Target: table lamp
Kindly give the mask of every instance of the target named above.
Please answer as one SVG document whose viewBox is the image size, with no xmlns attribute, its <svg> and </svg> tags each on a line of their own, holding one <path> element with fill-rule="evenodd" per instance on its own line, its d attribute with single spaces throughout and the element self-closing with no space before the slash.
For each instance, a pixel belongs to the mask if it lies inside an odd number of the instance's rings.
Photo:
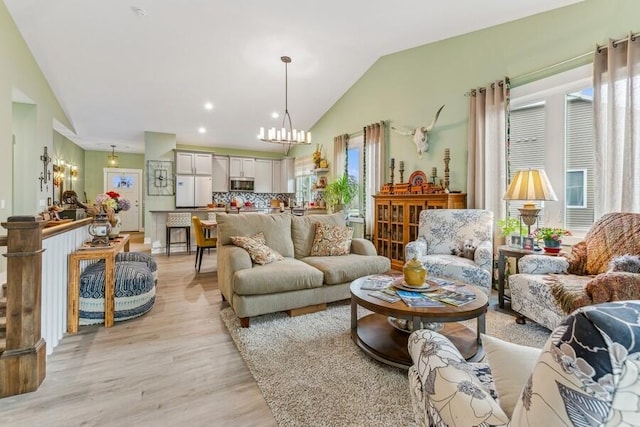
<svg viewBox="0 0 640 427">
<path fill-rule="evenodd" d="M 536 223 L 540 208 L 537 208 L 534 201 L 556 201 L 557 197 L 548 179 L 544 170 L 539 169 L 518 170 L 513 177 L 509 186 L 503 197 L 503 200 L 514 200 L 525 201 L 523 207 L 519 209 L 520 215 L 522 222 L 528 226 L 528 235 L 531 235 L 531 226 Z"/>
</svg>

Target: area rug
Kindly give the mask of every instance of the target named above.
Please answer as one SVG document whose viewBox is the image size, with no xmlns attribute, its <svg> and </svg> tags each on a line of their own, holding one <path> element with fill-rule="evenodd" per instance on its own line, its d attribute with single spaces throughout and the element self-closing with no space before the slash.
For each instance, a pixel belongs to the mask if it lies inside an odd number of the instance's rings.
<svg viewBox="0 0 640 427">
<path fill-rule="evenodd" d="M 290 318 L 283 312 L 251 318 L 251 328 L 241 328 L 237 317 L 229 307 L 221 311 L 221 317 L 271 409 L 279 426 L 414 426 L 406 371 L 385 365 L 368 357 L 352 341 L 350 335 L 350 304 L 342 302 L 329 305 L 326 311 Z M 549 331 L 535 324 L 517 325 L 513 316 L 489 310 L 487 317 L 487 334 L 515 343 L 541 347 L 549 336 Z M 363 309 L 359 316 L 369 313 Z"/>
</svg>

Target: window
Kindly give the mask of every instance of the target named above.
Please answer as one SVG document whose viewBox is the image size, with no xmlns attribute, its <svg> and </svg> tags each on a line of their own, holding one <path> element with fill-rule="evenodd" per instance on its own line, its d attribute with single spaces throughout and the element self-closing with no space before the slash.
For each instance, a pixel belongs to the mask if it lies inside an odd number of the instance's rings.
<svg viewBox="0 0 640 427">
<path fill-rule="evenodd" d="M 347 170 L 348 176 L 362 188 L 364 183 L 363 174 L 364 169 L 363 165 L 364 151 L 364 142 L 363 135 L 349 139 L 347 151 Z M 350 210 L 350 216 L 364 216 L 364 212 L 362 212 L 362 200 L 360 200 L 360 196 L 351 203 Z"/>
<path fill-rule="evenodd" d="M 567 197 L 566 205 L 568 209 L 575 208 L 586 208 L 587 206 L 586 196 L 587 178 L 587 170 L 583 169 L 584 170 L 567 170 L 566 199 Z"/>
<path fill-rule="evenodd" d="M 312 155 L 307 155 L 309 156 L 296 157 L 295 162 L 296 195 L 296 201 L 298 205 L 303 206 L 305 202 L 313 200 L 314 195 L 312 191 L 312 187 L 316 180 L 316 176 L 311 171 L 314 167 Z"/>
<path fill-rule="evenodd" d="M 537 206 L 542 208 L 537 226 L 558 226 L 566 228 L 579 235 L 588 230 L 594 221 L 593 172 L 595 160 L 593 133 L 594 129 L 591 80 L 592 66 L 589 65 L 512 89 L 510 122 L 511 142 L 508 159 L 511 178 L 516 171 L 529 168 L 544 168 L 558 198 L 558 202 L 536 202 Z M 509 206 L 509 215 L 517 218 L 522 202 L 511 202 Z"/>
</svg>

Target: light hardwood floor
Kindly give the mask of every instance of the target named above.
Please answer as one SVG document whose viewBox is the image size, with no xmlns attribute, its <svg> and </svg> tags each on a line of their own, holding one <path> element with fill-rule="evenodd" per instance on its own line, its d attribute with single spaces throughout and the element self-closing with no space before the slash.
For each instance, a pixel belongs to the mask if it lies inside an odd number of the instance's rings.
<svg viewBox="0 0 640 427">
<path fill-rule="evenodd" d="M 220 309 L 224 308 L 216 281 L 216 255 L 214 251 L 204 255 L 201 273 L 195 273 L 193 255 L 156 256 L 159 266 L 156 303 L 151 311 L 140 318 L 118 323 L 108 330 L 100 326 L 81 327 L 78 334 L 65 336 L 52 355 L 48 357 L 45 381 L 36 392 L 0 399 L 0 426 L 276 426 L 272 414 L 219 317 Z M 142 248 L 134 242 L 132 250 Z"/>
</svg>

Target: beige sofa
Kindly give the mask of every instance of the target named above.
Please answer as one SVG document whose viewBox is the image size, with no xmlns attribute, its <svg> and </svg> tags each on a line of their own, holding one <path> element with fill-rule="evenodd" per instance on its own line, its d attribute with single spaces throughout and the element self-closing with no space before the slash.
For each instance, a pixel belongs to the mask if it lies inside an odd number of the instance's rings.
<svg viewBox="0 0 640 427">
<path fill-rule="evenodd" d="M 349 255 L 335 256 L 309 256 L 315 235 L 316 222 L 344 226 L 345 222 L 343 215 L 339 213 L 331 215 L 294 216 L 287 214 L 254 215 L 244 214 L 218 214 L 217 274 L 220 291 L 240 319 L 243 327 L 248 327 L 250 317 L 273 312 L 292 310 L 350 298 L 349 285 L 356 278 L 372 274 L 384 273 L 390 270 L 390 259 L 377 255 L 374 245 L 369 240 L 353 238 Z M 247 251 L 232 244 L 231 236 L 251 236 L 260 232 L 264 234 L 267 246 L 279 252 L 285 259 L 263 265 L 253 263 Z"/>
</svg>

